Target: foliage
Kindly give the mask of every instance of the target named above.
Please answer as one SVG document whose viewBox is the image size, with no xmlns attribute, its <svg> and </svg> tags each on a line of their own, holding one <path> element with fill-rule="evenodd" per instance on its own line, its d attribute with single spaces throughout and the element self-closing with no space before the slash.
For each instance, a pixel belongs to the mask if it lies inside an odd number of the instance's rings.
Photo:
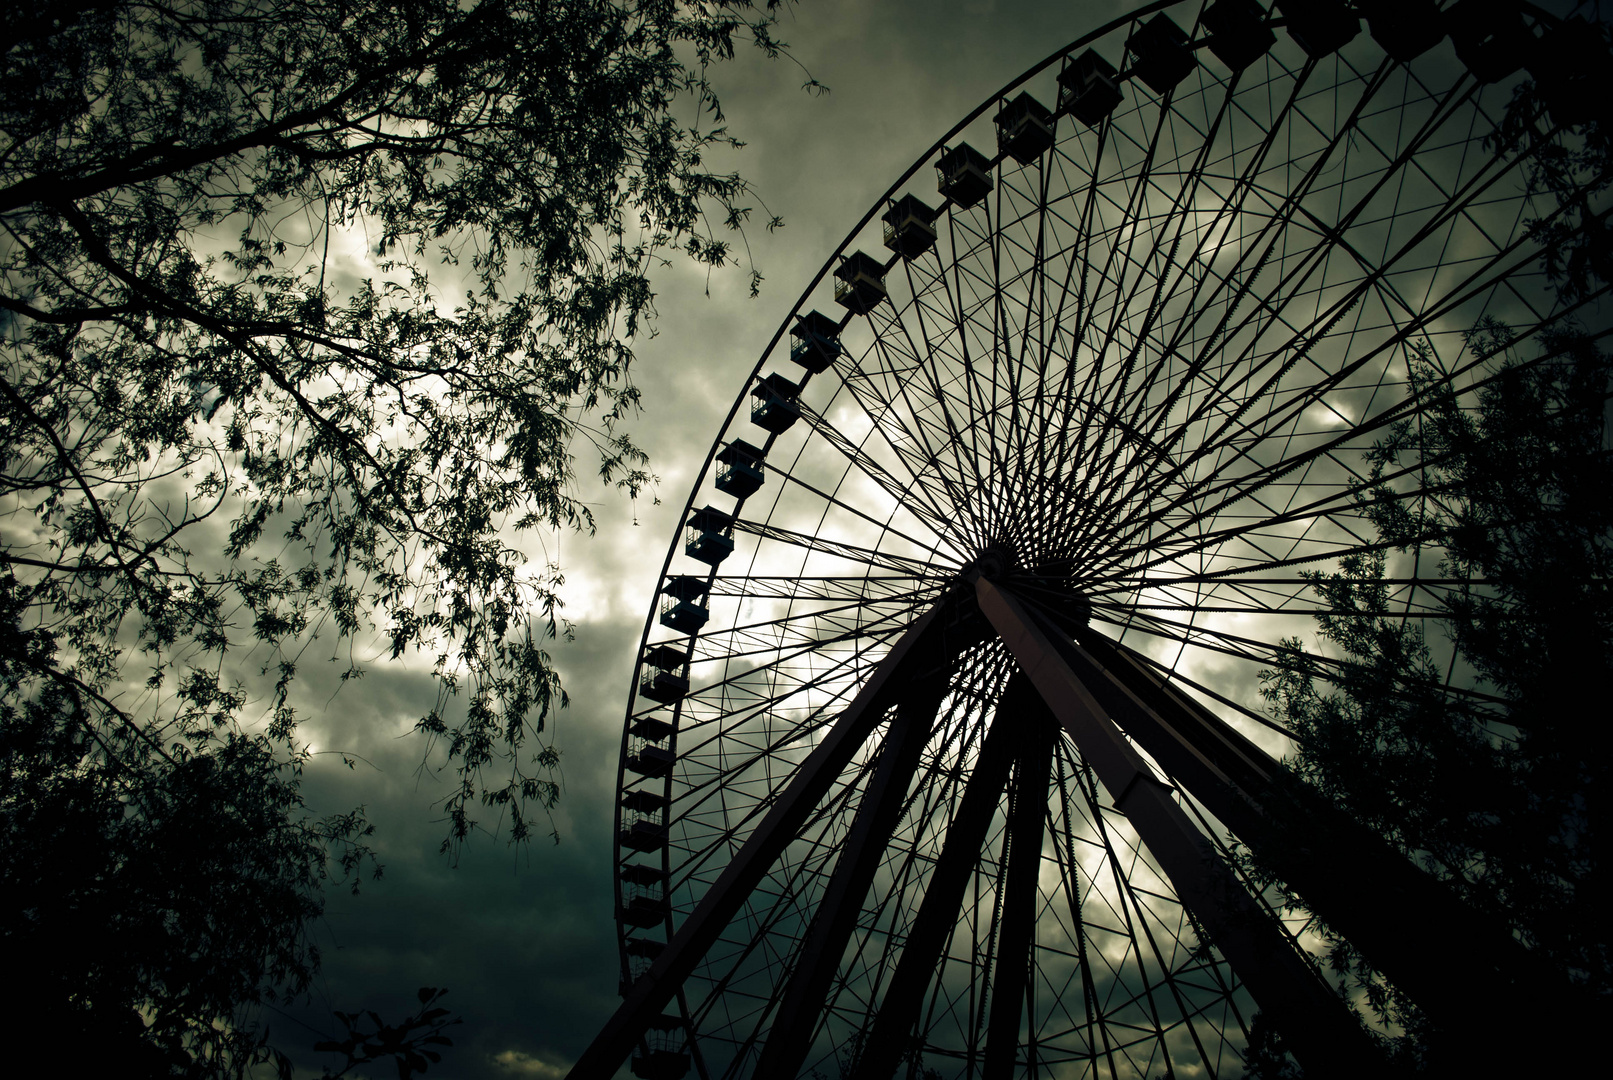
<svg viewBox="0 0 1613 1080">
<path fill-rule="evenodd" d="M 1264 1014 L 1257 1012 L 1251 1019 L 1245 1056 L 1244 1080 L 1301 1080 L 1303 1073 L 1287 1051 L 1285 1043 L 1280 1033 L 1266 1021 Z"/>
<path fill-rule="evenodd" d="M 639 402 L 628 376 L 632 339 L 652 312 L 649 267 L 670 246 L 712 266 L 730 260 L 730 246 L 713 232 L 743 222 L 743 180 L 703 170 L 704 154 L 734 142 L 722 128 L 683 127 L 674 107 L 721 120 L 705 68 L 745 33 L 770 53 L 779 47 L 747 5 L 637 2 L 490 3 L 202 0 L 177 5 L 89 4 L 18 29 L 0 83 L 0 214 L 5 224 L 0 495 L 13 519 L 3 557 L 30 623 L 49 627 L 69 651 L 60 668 L 91 689 L 143 690 L 140 709 L 102 710 L 100 723 L 162 725 L 187 712 L 223 708 L 242 658 L 272 679 L 271 736 L 286 741 L 298 720 L 288 689 L 314 637 L 356 677 L 355 636 L 378 630 L 394 658 L 413 652 L 434 663 L 445 697 L 420 726 L 443 740 L 464 781 L 448 807 L 457 841 L 479 796 L 507 811 L 517 839 L 556 789 L 519 751 L 565 700 L 540 639 L 558 629 L 557 569 L 531 569 L 503 531 L 593 524 L 573 487 L 573 449 L 580 438 L 597 451 L 597 474 L 633 495 L 648 479 L 642 454 L 620 427 Z M 445 311 L 430 271 L 470 287 Z M 503 759 L 507 776 L 484 786 L 484 772 Z M 465 696 L 464 717 L 449 718 L 450 694 Z M 381 262 L 348 250 L 363 236 Z"/>
<path fill-rule="evenodd" d="M 57 918 L 83 919 L 101 955 L 41 955 L 67 1024 L 121 1025 L 171 1065 L 182 1050 L 202 1067 L 218 1039 L 259 1054 L 230 1023 L 243 1003 L 300 990 L 318 963 L 303 934 L 335 857 L 354 880 L 367 827 L 358 815 L 314 821 L 301 803 L 296 680 L 320 659 L 343 681 L 364 675 L 366 655 L 421 659 L 440 689 L 417 726 L 457 772 L 445 849 L 464 841 L 482 804 L 524 840 L 558 795 L 545 727 L 567 700 L 542 641 L 563 631 L 557 566 L 528 565 L 522 535 L 594 524 L 576 486 L 574 454 L 585 450 L 599 479 L 635 496 L 652 477 L 624 427 L 640 403 L 630 377 L 633 342 L 654 315 L 649 272 L 677 251 L 709 269 L 734 261 L 730 239 L 749 216 L 743 179 L 707 167 L 706 157 L 733 146 L 707 72 L 747 39 L 774 57 L 773 7 L 733 0 L 177 0 L 167 4 L 81 0 L 11 12 L 0 43 L 0 507 L 7 523 L 0 559 L 5 696 L 1 722 L 10 939 L 40 941 Z M 226 916 L 245 926 L 238 939 L 217 931 Z"/>
<path fill-rule="evenodd" d="M 439 1004 L 447 990 L 423 986 L 417 993 L 420 1009 L 398 1025 L 387 1025 L 375 1012 L 335 1014 L 346 1030 L 346 1038 L 317 1043 L 314 1050 L 342 1054 L 346 1063 L 336 1072 L 324 1071 L 325 1078 L 342 1077 L 359 1066 L 388 1061 L 394 1064 L 400 1080 L 408 1080 L 441 1060 L 441 1053 L 431 1047 L 452 1046 L 452 1040 L 442 1032 L 461 1021 Z"/>
<path fill-rule="evenodd" d="M 1426 400 L 1414 417 L 1394 427 L 1371 455 L 1375 485 L 1363 504 L 1384 542 L 1403 551 L 1437 550 L 1449 589 L 1435 590 L 1448 640 L 1440 660 L 1417 624 L 1390 615 L 1383 553 L 1346 558 L 1337 573 L 1311 577 L 1329 613 L 1319 619 L 1320 636 L 1340 650 L 1347 664 L 1327 669 L 1296 640 L 1285 642 L 1278 667 L 1263 674 L 1263 691 L 1275 714 L 1294 727 L 1300 747 L 1289 763 L 1298 775 L 1450 884 L 1471 904 L 1503 921 L 1568 979 L 1596 994 L 1613 993 L 1613 965 L 1599 903 L 1606 868 L 1608 765 L 1592 748 L 1596 725 L 1583 703 L 1613 672 L 1613 495 L 1605 483 L 1611 461 L 1604 432 L 1613 362 L 1581 334 L 1541 334 L 1538 356 L 1519 356 L 1505 328 L 1487 323 L 1469 341 L 1493 365 L 1469 412 L 1428 357 L 1412 365 L 1413 391 Z M 1379 1017 L 1416 1029 L 1421 1019 L 1346 941 L 1330 935 L 1332 965 L 1362 986 Z M 1386 478 L 1410 466 L 1416 491 L 1400 492 Z"/>
<path fill-rule="evenodd" d="M 40 1045 L 74 1047 L 78 1067 L 156 1076 L 206 1074 L 215 1065 L 268 1059 L 259 1036 L 235 1024 L 242 1006 L 283 1001 L 305 989 L 320 960 L 304 931 L 321 910 L 321 889 L 332 874 L 353 879 L 369 856 L 363 844 L 371 829 L 357 813 L 309 821 L 296 782 L 303 758 L 281 756 L 268 740 L 189 719 L 164 743 L 127 728 L 105 728 L 90 722 L 86 693 L 67 680 L 49 682 L 31 696 L 19 692 L 40 655 L 43 634 L 18 632 L 16 587 L 0 581 L 0 867 L 0 942 L 16 979 L 27 979 L 6 1018 Z M 340 853 L 335 872 L 326 863 L 333 848 Z"/>
<path fill-rule="evenodd" d="M 1530 163 L 1528 180 L 1539 214 L 1524 221 L 1527 236 L 1540 247 L 1542 266 L 1564 301 L 1572 304 L 1586 301 L 1613 277 L 1613 229 L 1608 210 L 1595 211 L 1592 204 L 1613 185 L 1608 156 L 1613 146 L 1613 85 L 1609 80 L 1609 54 L 1613 49 L 1613 25 L 1600 16 L 1599 4 L 1582 2 L 1574 6 L 1579 13 L 1557 26 L 1543 45 L 1556 62 L 1537 79 L 1521 81 L 1494 132 L 1486 140 L 1487 147 L 1501 153 L 1526 155 Z"/>
</svg>

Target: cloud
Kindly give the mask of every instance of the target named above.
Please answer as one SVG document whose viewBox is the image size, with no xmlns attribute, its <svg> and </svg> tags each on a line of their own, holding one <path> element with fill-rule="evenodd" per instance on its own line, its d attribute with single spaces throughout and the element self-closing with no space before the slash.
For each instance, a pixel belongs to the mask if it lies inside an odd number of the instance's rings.
<svg viewBox="0 0 1613 1080">
<path fill-rule="evenodd" d="M 507 1050 L 493 1056 L 492 1061 L 504 1075 L 536 1079 L 537 1080 L 561 1080 L 570 1069 L 570 1063 L 548 1054 L 535 1056 L 519 1050 Z"/>
<path fill-rule="evenodd" d="M 970 110 L 1054 49 L 1108 20 L 1120 4 L 1052 5 L 1040 0 L 856 3 L 851 0 L 819 0 L 789 10 L 783 34 L 799 62 L 834 91 L 820 98 L 801 92 L 801 69 L 747 54 L 713 71 L 731 130 L 750 144 L 730 162 L 788 225 L 774 234 L 755 226 L 747 237 L 756 266 L 766 276 L 761 297 L 748 300 L 742 268 L 707 276 L 680 267 L 656 279 L 656 337 L 638 340 L 633 372 L 647 406 L 631 430 L 662 480 L 654 495 L 635 504 L 589 480 L 589 461 L 579 460 L 581 497 L 595 503 L 597 533 L 550 536 L 527 552 L 538 566 L 556 560 L 567 577 L 565 614 L 577 624 L 576 641 L 548 645 L 573 701 L 552 729 L 564 762 L 565 790 L 556 814 L 558 845 L 539 837 L 527 850 L 509 848 L 492 809 L 455 867 L 437 853 L 446 828 L 437 809 L 452 779 L 422 767 L 423 742 L 404 733 L 435 699 L 430 678 L 397 665 L 374 663 L 362 681 L 336 688 L 336 672 L 307 671 L 300 708 L 320 746 L 364 754 L 353 771 L 333 755 L 314 760 L 304 790 L 322 813 L 363 804 L 378 825 L 386 875 L 354 897 L 335 892 L 316 935 L 326 961 L 314 995 L 295 1018 L 321 1032 L 331 1026 L 330 1010 L 374 1009 L 391 1022 L 410 1013 L 418 985 L 448 986 L 447 1004 L 464 1018 L 440 1068 L 463 1080 L 562 1076 L 619 1003 L 611 844 L 617 757 L 634 654 L 668 545 L 676 536 L 688 491 L 748 374 L 795 300 L 864 211 L 922 153 Z M 908 187 L 933 202 L 933 172 L 922 169 Z M 820 291 L 809 304 L 835 311 Z"/>
</svg>

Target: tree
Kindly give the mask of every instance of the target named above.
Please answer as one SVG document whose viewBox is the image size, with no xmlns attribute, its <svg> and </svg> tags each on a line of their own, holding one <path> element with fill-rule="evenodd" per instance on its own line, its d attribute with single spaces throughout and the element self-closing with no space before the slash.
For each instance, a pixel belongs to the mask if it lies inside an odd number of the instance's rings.
<svg viewBox="0 0 1613 1080">
<path fill-rule="evenodd" d="M 51 681 L 29 696 L 19 693 L 28 670 L 13 658 L 38 644 L 12 636 L 0 656 L 0 800 L 0 941 L 10 964 L 7 1022 L 39 1046 L 73 1047 L 78 1068 L 156 1076 L 206 1072 L 271 1058 L 260 1035 L 234 1022 L 243 1005 L 279 1002 L 304 990 L 319 964 L 318 950 L 307 941 L 306 925 L 317 914 L 333 848 L 343 875 L 356 874 L 368 854 L 363 842 L 371 829 L 356 813 L 309 821 L 296 782 L 301 759 L 280 754 L 266 737 L 190 725 L 163 742 L 90 723 L 81 698 Z"/>
<path fill-rule="evenodd" d="M 710 268 L 735 261 L 731 241 L 751 213 L 744 180 L 706 167 L 706 155 L 733 146 L 707 72 L 746 39 L 774 57 L 773 0 L 486 0 L 74 0 L 9 12 L 0 80 L 0 497 L 8 517 L 1 557 L 6 843 L 49 859 L 61 850 L 86 863 L 53 885 L 6 867 L 7 907 L 35 912 L 48 884 L 89 905 L 109 889 L 142 896 L 140 917 L 193 929 L 183 911 L 223 901 L 194 884 L 221 870 L 236 903 L 283 930 L 316 911 L 328 854 L 362 860 L 362 820 L 311 821 L 299 801 L 295 677 L 315 657 L 339 662 L 344 680 L 362 676 L 365 642 L 432 664 L 440 691 L 417 725 L 457 769 L 445 848 L 463 842 L 483 805 L 524 840 L 558 795 L 544 724 L 567 700 L 542 641 L 563 631 L 559 567 L 530 565 L 518 543 L 523 530 L 593 527 L 575 486 L 575 453 L 585 448 L 600 479 L 635 497 L 651 477 L 625 426 L 640 404 L 630 377 L 633 341 L 654 314 L 649 272 L 676 252 Z M 301 934 L 276 931 L 278 944 L 215 956 L 221 984 L 180 994 L 143 959 L 119 957 L 130 978 L 93 1008 L 182 1009 L 183 1051 L 192 1055 L 266 984 L 295 991 L 317 962 Z M 184 814 L 239 838 L 186 854 L 162 845 Z M 202 860 L 182 883 L 159 877 L 183 856 Z M 63 966 L 58 994 L 100 974 Z M 149 860 L 127 858 L 130 842 L 154 845 Z"/>
<path fill-rule="evenodd" d="M 1444 626 L 1455 658 L 1438 662 L 1418 625 L 1381 614 L 1390 607 L 1382 552 L 1348 557 L 1337 572 L 1311 578 L 1330 613 L 1319 618 L 1320 632 L 1348 661 L 1331 680 L 1334 693 L 1317 689 L 1323 672 L 1297 641 L 1285 643 L 1285 663 L 1265 677 L 1264 695 L 1301 738 L 1291 763 L 1301 777 L 1455 886 L 1468 902 L 1505 920 L 1568 978 L 1601 994 L 1613 991 L 1613 975 L 1597 890 L 1605 874 L 1607 764 L 1593 749 L 1596 724 L 1584 711 L 1587 690 L 1613 675 L 1613 499 L 1606 487 L 1605 413 L 1613 362 L 1582 335 L 1546 335 L 1539 355 L 1525 359 L 1507 349 L 1504 329 L 1490 324 L 1473 341 L 1496 365 L 1472 412 L 1466 411 L 1427 362 L 1413 367 L 1413 385 L 1429 398 L 1415 419 L 1398 424 L 1374 451 L 1376 474 L 1420 462 L 1422 498 L 1411 501 L 1384 482 L 1368 495 L 1367 512 L 1385 541 L 1405 551 L 1433 548 L 1441 552 L 1439 576 L 1458 583 L 1442 596 Z M 1445 673 L 1454 664 L 1471 672 L 1470 687 L 1448 690 Z M 1367 973 L 1345 942 L 1334 953 Z"/>
<path fill-rule="evenodd" d="M 1369 456 L 1373 485 L 1361 505 L 1387 549 L 1411 555 L 1453 586 L 1425 588 L 1439 606 L 1444 642 L 1430 641 L 1416 623 L 1382 614 L 1390 608 L 1383 551 L 1347 557 L 1336 572 L 1310 576 L 1328 614 L 1319 618 L 1320 636 L 1344 663 L 1323 665 L 1297 639 L 1285 642 L 1261 689 L 1273 713 L 1300 737 L 1288 764 L 1297 776 L 1448 884 L 1467 904 L 1503 925 L 1568 984 L 1593 1001 L 1613 995 L 1613 959 L 1601 910 L 1608 876 L 1609 769 L 1597 750 L 1597 718 L 1584 709 L 1613 672 L 1613 492 L 1609 491 L 1608 407 L 1613 361 L 1570 316 L 1534 336 L 1487 320 L 1468 335 L 1468 351 L 1487 365 L 1474 391 L 1458 397 L 1432 351 L 1413 359 L 1410 374 L 1417 412 L 1391 428 Z M 1553 99 L 1532 83 L 1521 85 L 1494 142 L 1502 149 L 1535 142 L 1534 189 L 1550 212 L 1528 226 L 1543 245 L 1542 266 L 1564 304 L 1582 309 L 1607 294 L 1606 213 L 1593 213 L 1590 198 L 1608 183 L 1608 139 L 1600 124 L 1564 128 L 1549 121 Z M 1407 1029 L 1406 1060 L 1434 1060 L 1440 1034 L 1352 945 L 1319 921 L 1335 970 L 1363 989 L 1378 1017 Z M 1587 28 L 1593 40 L 1605 40 L 1605 28 Z"/>
</svg>

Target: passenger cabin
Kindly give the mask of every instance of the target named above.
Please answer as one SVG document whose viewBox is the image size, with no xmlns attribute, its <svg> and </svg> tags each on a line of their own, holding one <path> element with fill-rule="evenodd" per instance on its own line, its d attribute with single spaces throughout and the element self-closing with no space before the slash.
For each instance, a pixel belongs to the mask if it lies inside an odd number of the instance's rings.
<svg viewBox="0 0 1613 1080">
<path fill-rule="evenodd" d="M 1275 43 L 1275 35 L 1266 22 L 1267 11 L 1254 0 L 1216 0 L 1202 14 L 1201 23 L 1210 34 L 1207 48 L 1232 71 L 1241 71 L 1265 54 Z"/>
<path fill-rule="evenodd" d="M 637 719 L 632 726 L 632 733 L 637 737 L 655 742 L 661 742 L 670 737 L 674 731 L 673 725 L 663 720 L 648 716 Z M 686 693 L 686 680 L 679 680 L 685 682 Z"/>
<path fill-rule="evenodd" d="M 762 449 L 742 440 L 734 440 L 717 454 L 719 468 L 715 483 L 716 488 L 739 499 L 744 499 L 755 493 L 764 483 L 764 475 L 762 465 L 765 455 Z"/>
<path fill-rule="evenodd" d="M 944 148 L 937 165 L 939 194 L 951 200 L 960 208 L 968 208 L 979 202 L 991 191 L 993 184 L 990 174 L 990 160 L 967 143 L 960 143 L 957 147 Z"/>
<path fill-rule="evenodd" d="M 1480 83 L 1493 83 L 1509 76 L 1524 66 L 1537 42 L 1524 20 L 1521 5 L 1514 0 L 1462 0 L 1448 10 L 1446 23 L 1457 57 Z"/>
<path fill-rule="evenodd" d="M 662 898 L 644 896 L 640 895 L 632 898 L 621 910 L 621 920 L 627 924 L 641 928 L 653 927 L 662 924 L 671 908 L 668 901 Z"/>
<path fill-rule="evenodd" d="M 625 943 L 626 952 L 631 956 L 652 960 L 658 957 L 664 950 L 666 946 L 664 942 L 651 939 L 629 937 Z"/>
<path fill-rule="evenodd" d="M 1006 153 L 1022 164 L 1028 164 L 1036 160 L 1052 146 L 1054 137 L 1052 112 L 1027 92 L 1022 92 L 995 115 L 999 150 Z"/>
<path fill-rule="evenodd" d="M 662 704 L 671 704 L 686 696 L 689 690 L 689 680 L 675 671 L 651 669 L 646 671 L 641 683 L 640 690 L 643 695 Z"/>
<path fill-rule="evenodd" d="M 699 602 L 704 599 L 707 587 L 705 581 L 695 577 L 680 575 L 672 577 L 662 589 L 662 598 L 660 622 L 669 628 L 682 633 L 694 634 L 703 626 L 709 617 L 708 609 Z"/>
<path fill-rule="evenodd" d="M 909 193 L 904 196 L 881 216 L 884 223 L 883 242 L 885 247 L 909 260 L 929 250 L 937 242 L 937 231 L 933 225 L 938 212 Z"/>
<path fill-rule="evenodd" d="M 1577 15 L 1549 31 L 1534 50 L 1534 58 L 1526 62 L 1536 80 L 1536 91 L 1556 124 L 1571 125 L 1595 121 L 1604 129 L 1613 123 L 1613 61 L 1599 32 Z"/>
<path fill-rule="evenodd" d="M 636 753 L 629 755 L 627 765 L 629 770 L 646 777 L 659 777 L 667 775 L 675 762 L 675 758 L 671 751 L 658 746 L 648 745 Z M 635 823 L 635 828 L 644 822 Z"/>
<path fill-rule="evenodd" d="M 1093 49 L 1088 49 L 1059 73 L 1060 105 L 1087 126 L 1096 126 L 1116 108 L 1123 99 L 1116 68 Z"/>
<path fill-rule="evenodd" d="M 800 419 L 800 409 L 797 401 L 801 387 L 780 375 L 773 373 L 761 379 L 752 391 L 753 403 L 751 415 L 751 422 L 774 434 L 782 433 Z"/>
<path fill-rule="evenodd" d="M 690 1070 L 690 1055 L 683 1051 L 682 1021 L 677 1017 L 664 1014 L 650 1021 L 638 1049 L 631 1060 L 631 1072 L 642 1080 L 679 1080 Z"/>
<path fill-rule="evenodd" d="M 1172 19 L 1162 12 L 1138 28 L 1128 40 L 1127 47 L 1133 57 L 1131 72 L 1159 95 L 1164 95 L 1192 73 L 1197 63 L 1186 34 Z"/>
<path fill-rule="evenodd" d="M 693 512 L 688 521 L 685 550 L 688 556 L 714 567 L 718 565 L 733 552 L 734 544 L 730 534 L 733 522 L 733 516 L 709 505 Z"/>
<path fill-rule="evenodd" d="M 639 688 L 642 695 L 662 704 L 672 704 L 687 695 L 690 681 L 674 671 L 652 669 L 646 669 Z"/>
<path fill-rule="evenodd" d="M 866 314 L 880 302 L 888 298 L 884 277 L 884 264 L 859 250 L 848 255 L 834 272 L 837 281 L 834 294 L 836 302 L 856 313 Z"/>
<path fill-rule="evenodd" d="M 636 789 L 629 792 L 621 799 L 620 804 L 623 808 L 636 813 L 658 813 L 665 808 L 668 800 L 662 795 L 641 789 Z"/>
<path fill-rule="evenodd" d="M 1357 8 L 1366 18 L 1369 33 L 1389 57 L 1398 61 L 1408 62 L 1437 45 L 1446 32 L 1442 15 L 1434 0 L 1357 0 Z"/>
<path fill-rule="evenodd" d="M 1276 7 L 1286 20 L 1286 28 L 1289 35 L 1309 57 L 1319 59 L 1328 56 L 1356 37 L 1360 28 L 1358 15 L 1341 0 L 1276 0 Z"/>
<path fill-rule="evenodd" d="M 825 371 L 842 352 L 838 322 L 815 309 L 800 317 L 790 331 L 793 339 L 789 359 L 815 374 Z"/>
<path fill-rule="evenodd" d="M 642 864 L 627 864 L 621 868 L 619 875 L 622 879 L 634 885 L 647 887 L 664 885 L 666 878 L 666 872 L 658 867 Z"/>
<path fill-rule="evenodd" d="M 622 846 L 641 852 L 658 851 L 666 845 L 668 834 L 666 826 L 653 822 L 641 820 L 633 823 L 619 834 L 619 839 Z"/>
<path fill-rule="evenodd" d="M 664 641 L 651 646 L 645 653 L 645 662 L 662 670 L 673 671 L 680 670 L 688 660 L 690 655 L 688 649 Z"/>
</svg>

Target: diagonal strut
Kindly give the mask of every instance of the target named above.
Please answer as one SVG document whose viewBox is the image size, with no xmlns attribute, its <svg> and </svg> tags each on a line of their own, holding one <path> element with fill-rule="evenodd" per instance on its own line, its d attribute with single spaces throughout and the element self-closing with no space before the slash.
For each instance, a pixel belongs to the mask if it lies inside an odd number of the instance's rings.
<svg viewBox="0 0 1613 1080">
<path fill-rule="evenodd" d="M 912 679 L 898 703 L 873 776 L 863 797 L 828 886 L 804 942 L 786 992 L 753 1073 L 757 1077 L 794 1077 L 800 1072 L 831 985 L 901 811 L 905 795 L 948 685 L 944 670 L 938 677 Z"/>
<path fill-rule="evenodd" d="M 1072 667 L 1070 645 L 1052 624 L 1008 591 L 982 576 L 975 584 L 980 607 L 1038 691 L 1161 866 L 1183 904 L 1196 916 L 1291 1046 L 1295 1055 L 1313 1077 L 1358 1076 L 1381 1070 L 1382 1061 L 1343 1003 L 1299 954 L 1275 920 L 1257 904 L 1114 723 Z"/>
<path fill-rule="evenodd" d="M 568 1080 L 609 1080 L 664 1009 L 790 843 L 858 750 L 863 746 L 908 679 L 926 673 L 947 650 L 952 627 L 946 619 L 957 612 L 944 603 L 922 614 L 895 644 L 847 708 L 835 720 L 823 739 L 800 765 L 763 818 L 642 977 L 632 984 L 620 1006 L 572 1067 Z"/>
</svg>

